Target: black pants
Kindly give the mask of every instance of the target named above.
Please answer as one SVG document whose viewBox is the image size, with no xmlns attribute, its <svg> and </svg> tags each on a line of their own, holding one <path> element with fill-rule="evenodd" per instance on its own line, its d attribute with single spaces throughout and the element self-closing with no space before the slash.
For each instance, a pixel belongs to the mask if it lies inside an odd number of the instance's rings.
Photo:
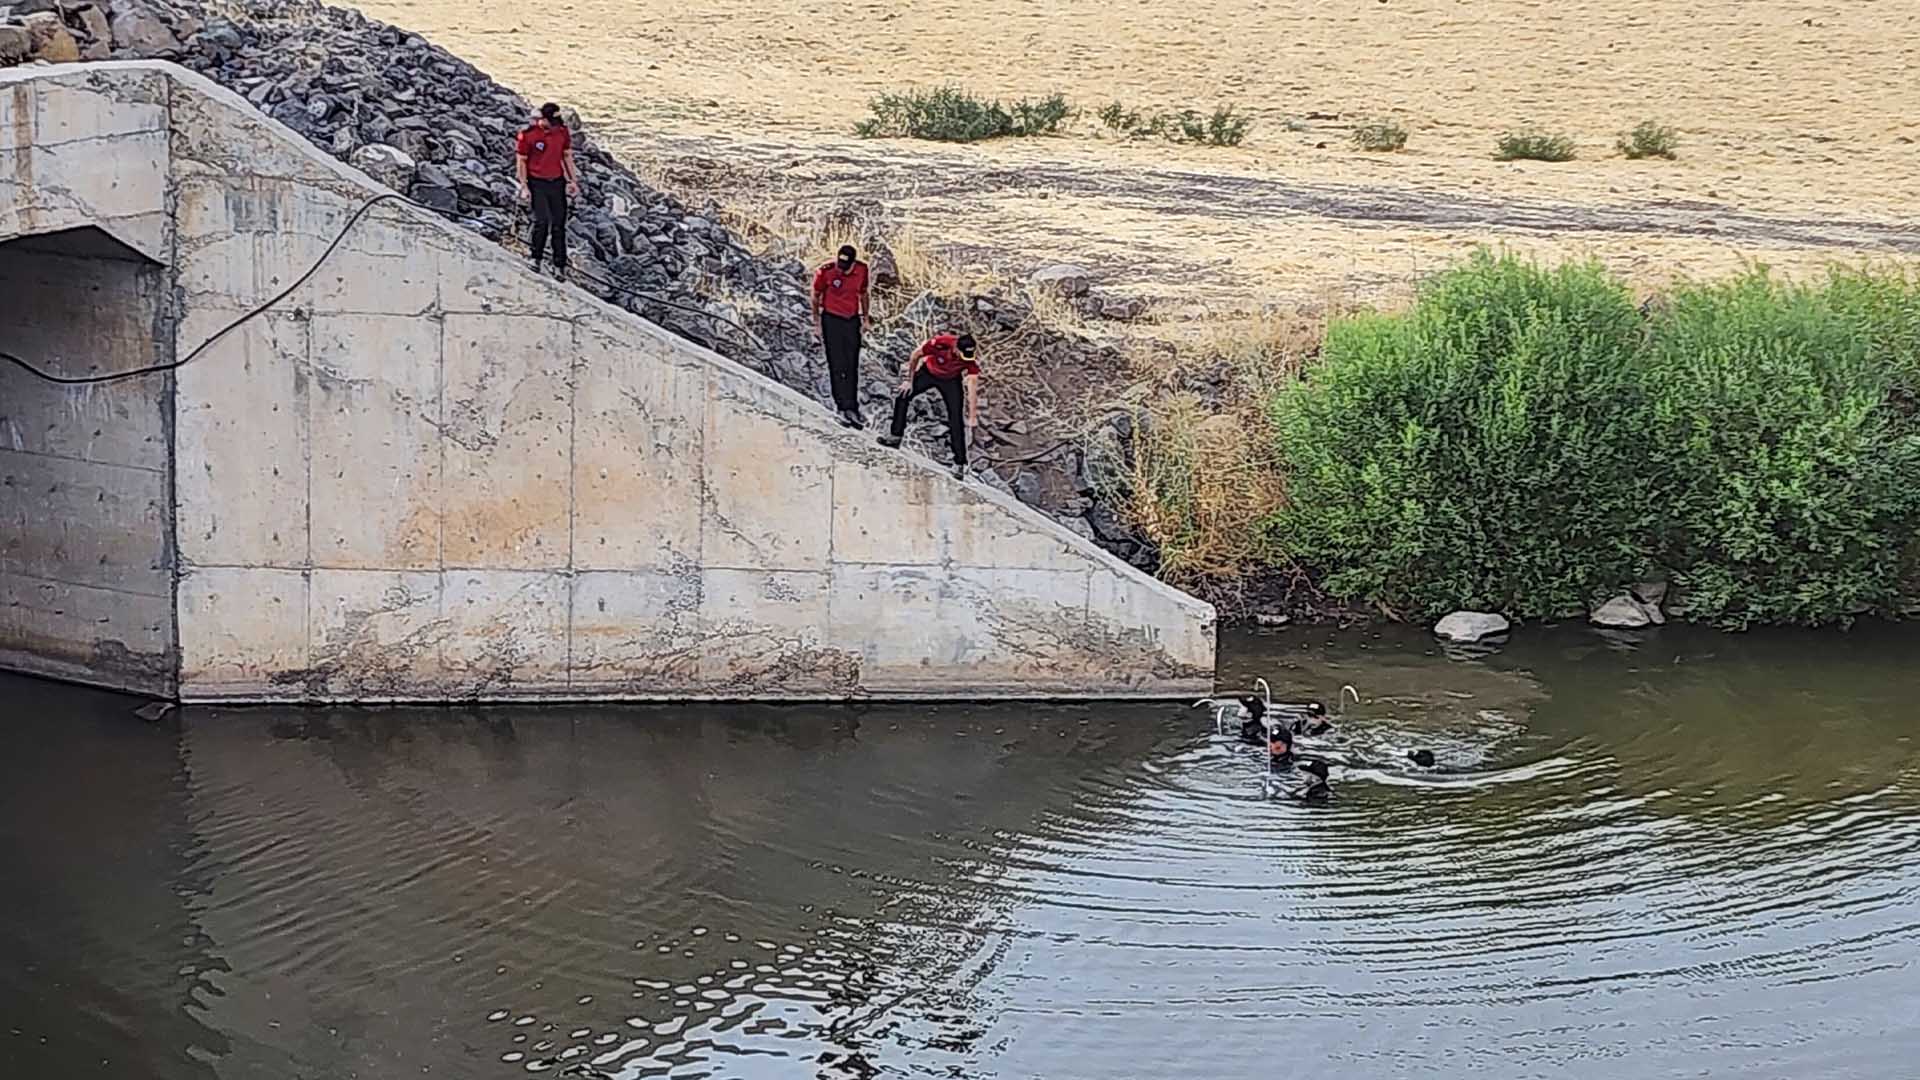
<svg viewBox="0 0 1920 1080">
<path fill-rule="evenodd" d="M 821 316 L 822 338 L 826 353 L 834 401 L 837 409 L 843 412 L 859 413 L 859 357 L 862 341 L 861 320 L 857 317 L 844 317 L 825 312 Z"/>
<path fill-rule="evenodd" d="M 547 179 L 529 178 L 528 182 L 534 220 L 531 237 L 532 260 L 537 264 L 541 259 L 550 235 L 552 243 L 552 260 L 555 266 L 563 268 L 568 265 L 567 245 L 568 197 L 564 178 Z"/>
<path fill-rule="evenodd" d="M 927 368 L 923 367 L 916 373 L 909 391 L 895 397 L 890 435 L 897 439 L 904 435 L 909 405 L 913 398 L 930 389 L 938 390 L 944 402 L 947 415 L 949 439 L 955 465 L 967 465 L 967 437 L 963 409 L 963 377 L 958 375 L 948 378 L 935 377 Z"/>
</svg>

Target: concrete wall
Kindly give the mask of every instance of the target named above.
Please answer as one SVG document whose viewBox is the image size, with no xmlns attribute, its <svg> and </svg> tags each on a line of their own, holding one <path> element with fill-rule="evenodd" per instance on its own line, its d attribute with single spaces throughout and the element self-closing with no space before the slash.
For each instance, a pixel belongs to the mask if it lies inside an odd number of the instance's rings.
<svg viewBox="0 0 1920 1080">
<path fill-rule="evenodd" d="M 371 209 L 308 282 L 269 313 L 245 323 L 177 372 L 174 398 L 180 693 L 190 699 L 1175 695 L 1211 683 L 1214 627 L 1212 609 L 1136 572 L 1026 507 L 838 427 L 818 404 L 571 288 L 535 276 L 499 247 L 403 203 Z M 169 226 L 159 233 L 178 294 L 176 347 L 183 353 L 304 274 L 378 188 L 200 78 L 163 65 L 96 65 L 0 73 L 0 96 L 48 116 L 95 115 L 117 155 L 161 155 Z M 65 173 L 42 168 L 14 189 L 14 219 L 46 218 Z M 114 212 L 137 220 L 141 200 L 114 188 Z M 148 125 L 163 120 L 168 138 L 155 144 Z"/>
</svg>

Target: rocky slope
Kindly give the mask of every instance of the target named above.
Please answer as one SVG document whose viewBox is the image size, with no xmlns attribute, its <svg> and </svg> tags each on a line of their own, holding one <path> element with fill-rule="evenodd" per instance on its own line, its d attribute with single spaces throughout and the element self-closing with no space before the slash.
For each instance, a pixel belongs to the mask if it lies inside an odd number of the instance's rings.
<svg viewBox="0 0 1920 1080">
<path fill-rule="evenodd" d="M 528 214 L 518 199 L 509 145 L 531 115 L 530 103 L 467 63 L 410 32 L 308 0 L 245 0 L 219 7 L 196 0 L 0 0 L 0 64 L 134 58 L 166 58 L 203 73 L 328 152 L 437 213 L 522 252 Z M 585 183 L 568 231 L 583 289 L 823 401 L 831 398 L 807 309 L 807 268 L 798 259 L 758 256 L 721 224 L 717 205 L 695 208 L 651 186 L 602 149 L 575 121 L 577 157 Z M 1084 340 L 1038 327 L 1030 309 L 1009 297 L 917 297 L 868 340 L 863 397 L 871 425 L 887 416 L 896 365 L 928 326 L 967 326 L 982 338 L 990 357 L 1021 349 L 1025 374 L 995 385 L 984 399 L 981 480 L 1012 492 L 1144 568 L 1155 565 L 1153 548 L 1103 504 L 1076 431 L 1030 423 L 1021 410 L 1079 394 L 1086 384 L 1118 371 L 1119 357 Z M 930 396 L 916 403 L 913 437 L 939 459 L 946 453 Z M 1127 423 L 1117 416 L 1094 434 L 1095 459 L 1111 463 L 1125 450 Z M 873 253 L 879 283 L 888 285 L 884 249 Z"/>
</svg>

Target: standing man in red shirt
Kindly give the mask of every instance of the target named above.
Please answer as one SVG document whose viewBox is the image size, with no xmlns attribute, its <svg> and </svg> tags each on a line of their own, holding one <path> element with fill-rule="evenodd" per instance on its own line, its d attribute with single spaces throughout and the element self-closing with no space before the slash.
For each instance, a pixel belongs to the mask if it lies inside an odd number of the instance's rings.
<svg viewBox="0 0 1920 1080">
<path fill-rule="evenodd" d="M 552 102 L 543 104 L 529 126 L 517 137 L 516 170 L 521 198 L 531 203 L 534 222 L 531 235 L 532 265 L 537 274 L 540 270 L 544 250 L 551 235 L 554 276 L 565 281 L 568 262 L 566 239 L 569 197 L 577 197 L 580 191 L 569 130 L 560 117 L 560 107 Z"/>
<path fill-rule="evenodd" d="M 840 247 L 836 260 L 820 266 L 813 279 L 812 309 L 826 353 L 834 400 L 844 426 L 859 428 L 865 424 L 859 409 L 859 359 L 863 327 L 870 317 L 867 263 L 858 260 L 853 245 Z"/>
<path fill-rule="evenodd" d="M 898 448 L 903 439 L 910 400 L 929 389 L 938 390 L 945 404 L 950 445 L 954 461 L 953 473 L 956 478 L 965 479 L 971 433 L 977 423 L 979 365 L 975 359 L 976 343 L 971 334 L 939 334 L 920 345 L 910 357 L 907 370 L 894 403 L 890 433 L 879 438 L 881 445 Z"/>
</svg>

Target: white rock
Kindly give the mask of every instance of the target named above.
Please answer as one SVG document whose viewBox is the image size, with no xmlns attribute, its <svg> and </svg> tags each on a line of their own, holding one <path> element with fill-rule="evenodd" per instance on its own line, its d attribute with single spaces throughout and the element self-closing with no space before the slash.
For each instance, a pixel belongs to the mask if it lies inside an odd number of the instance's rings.
<svg viewBox="0 0 1920 1080">
<path fill-rule="evenodd" d="M 1593 625 L 1610 628 L 1631 629 L 1644 627 L 1654 622 L 1654 616 L 1649 614 L 1648 606 L 1643 604 L 1629 593 L 1624 593 L 1603 603 L 1590 614 L 1590 621 Z M 1658 614 L 1654 608 L 1654 615 Z"/>
<path fill-rule="evenodd" d="M 1070 264 L 1059 264 L 1043 268 L 1030 276 L 1029 283 L 1034 288 L 1054 291 L 1068 297 L 1084 297 L 1092 288 L 1092 278 L 1090 272 L 1085 268 Z"/>
<path fill-rule="evenodd" d="M 1508 631 L 1511 623 L 1503 616 L 1496 613 L 1457 611 L 1442 618 L 1434 627 L 1434 633 L 1443 640 L 1459 643 L 1473 643 Z"/>
</svg>

